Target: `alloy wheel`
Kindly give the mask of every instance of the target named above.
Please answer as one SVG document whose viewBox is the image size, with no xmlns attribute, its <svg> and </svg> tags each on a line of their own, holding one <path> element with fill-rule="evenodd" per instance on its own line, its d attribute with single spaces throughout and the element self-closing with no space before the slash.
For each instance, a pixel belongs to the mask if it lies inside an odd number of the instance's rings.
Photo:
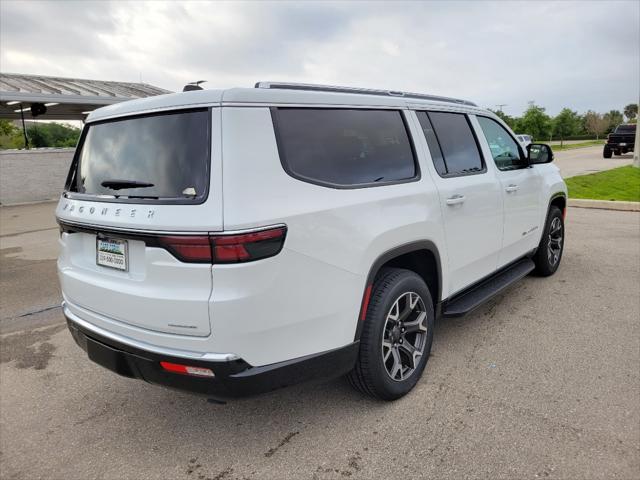
<svg viewBox="0 0 640 480">
<path fill-rule="evenodd" d="M 553 218 L 550 226 L 548 238 L 548 259 L 551 266 L 555 266 L 558 263 L 562 249 L 563 239 L 563 229 L 561 219 L 557 216 Z"/>
<path fill-rule="evenodd" d="M 425 348 L 427 339 L 427 315 L 424 302 L 420 295 L 414 292 L 405 292 L 397 298 L 387 314 L 383 331 L 382 348 L 382 357 L 386 372 L 393 381 L 404 381 L 415 372 L 419 364 Z"/>
</svg>

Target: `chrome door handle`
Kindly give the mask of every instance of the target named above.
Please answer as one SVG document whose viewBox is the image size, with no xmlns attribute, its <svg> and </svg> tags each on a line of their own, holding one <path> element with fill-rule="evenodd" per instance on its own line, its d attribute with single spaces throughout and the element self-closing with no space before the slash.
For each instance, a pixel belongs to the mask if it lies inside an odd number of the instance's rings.
<svg viewBox="0 0 640 480">
<path fill-rule="evenodd" d="M 455 205 L 464 203 L 465 199 L 467 198 L 463 195 L 457 194 L 447 198 L 446 203 L 448 205 Z"/>
<path fill-rule="evenodd" d="M 508 193 L 516 192 L 519 188 L 519 186 L 514 184 L 511 184 L 505 188 L 505 191 Z"/>
</svg>

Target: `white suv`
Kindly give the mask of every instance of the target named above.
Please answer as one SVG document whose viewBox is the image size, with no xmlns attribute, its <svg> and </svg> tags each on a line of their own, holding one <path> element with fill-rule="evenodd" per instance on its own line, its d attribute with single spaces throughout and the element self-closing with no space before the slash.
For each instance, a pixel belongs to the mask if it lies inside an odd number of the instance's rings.
<svg viewBox="0 0 640 480">
<path fill-rule="evenodd" d="M 551 276 L 558 267 L 563 249 L 566 188 L 547 145 L 532 144 L 525 152 L 501 119 L 467 101 L 417 94 L 294 84 L 261 83 L 252 89 L 190 91 L 122 103 L 97 110 L 88 117 L 56 214 L 61 230 L 58 267 L 68 325 L 75 339 L 92 360 L 120 374 L 220 398 L 266 391 L 308 379 L 347 374 L 355 387 L 380 399 L 395 399 L 407 393 L 420 378 L 430 353 L 435 318 L 463 315 L 529 272 Z"/>
</svg>

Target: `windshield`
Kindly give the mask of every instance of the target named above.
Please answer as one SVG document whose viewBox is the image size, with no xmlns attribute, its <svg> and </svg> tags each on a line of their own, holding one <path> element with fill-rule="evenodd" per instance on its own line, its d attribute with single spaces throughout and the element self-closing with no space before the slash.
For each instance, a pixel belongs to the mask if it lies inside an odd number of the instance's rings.
<svg viewBox="0 0 640 480">
<path fill-rule="evenodd" d="M 636 124 L 628 124 L 626 125 L 619 125 L 616 130 L 616 133 L 635 133 L 636 128 Z"/>
<path fill-rule="evenodd" d="M 177 200 L 191 202 L 202 202 L 207 197 L 209 178 L 209 111 L 204 109 L 195 111 L 184 111 L 121 119 L 88 125 L 79 146 L 68 190 L 81 194 L 110 196 L 117 199 Z"/>
</svg>

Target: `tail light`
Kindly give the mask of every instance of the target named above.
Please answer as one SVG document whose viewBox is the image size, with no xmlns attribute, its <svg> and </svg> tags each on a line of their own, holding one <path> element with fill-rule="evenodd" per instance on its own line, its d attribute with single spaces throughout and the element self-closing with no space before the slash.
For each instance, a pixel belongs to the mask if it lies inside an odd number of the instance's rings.
<svg viewBox="0 0 640 480">
<path fill-rule="evenodd" d="M 266 258 L 276 255 L 282 250 L 287 230 L 285 226 L 265 230 L 228 235 L 221 235 L 211 234 L 207 236 L 165 236 L 158 239 L 160 245 L 181 261 L 189 263 L 203 263 L 222 264 L 248 262 Z"/>
</svg>

